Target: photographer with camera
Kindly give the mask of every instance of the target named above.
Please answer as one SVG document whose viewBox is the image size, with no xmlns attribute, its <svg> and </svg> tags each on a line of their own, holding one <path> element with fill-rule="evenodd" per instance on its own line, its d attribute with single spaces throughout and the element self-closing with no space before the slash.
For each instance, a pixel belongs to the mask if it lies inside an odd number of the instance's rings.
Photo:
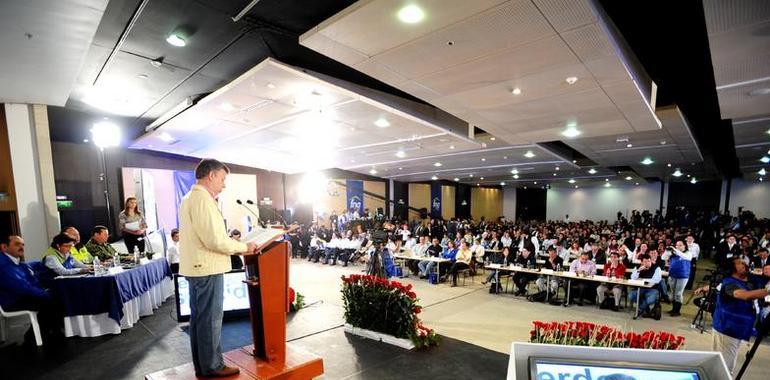
<svg viewBox="0 0 770 380">
<path fill-rule="evenodd" d="M 683 300 L 683 293 L 690 276 L 692 255 L 683 239 L 677 239 L 674 247 L 668 247 L 663 255 L 663 259 L 669 261 L 669 274 L 668 283 L 672 292 L 672 310 L 669 311 L 669 315 L 673 317 L 680 316 L 680 311 Z"/>
</svg>

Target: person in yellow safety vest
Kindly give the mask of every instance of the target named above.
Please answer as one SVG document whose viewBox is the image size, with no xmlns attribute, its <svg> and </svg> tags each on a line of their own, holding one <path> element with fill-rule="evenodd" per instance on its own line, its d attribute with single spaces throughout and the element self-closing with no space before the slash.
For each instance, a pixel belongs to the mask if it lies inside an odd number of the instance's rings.
<svg viewBox="0 0 770 380">
<path fill-rule="evenodd" d="M 94 258 L 87 250 L 84 244 L 81 244 L 81 240 L 79 232 L 74 226 L 69 226 L 62 229 L 61 233 L 65 234 L 75 240 L 75 244 L 73 246 L 70 251 L 72 257 L 83 263 L 88 264 L 92 263 Z"/>
</svg>

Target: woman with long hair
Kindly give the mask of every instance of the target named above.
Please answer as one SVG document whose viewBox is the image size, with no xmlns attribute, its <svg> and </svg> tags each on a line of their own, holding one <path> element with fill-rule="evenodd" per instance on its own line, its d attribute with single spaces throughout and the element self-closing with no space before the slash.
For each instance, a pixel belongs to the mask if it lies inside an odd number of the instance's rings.
<svg viewBox="0 0 770 380">
<path fill-rule="evenodd" d="M 140 253 L 145 253 L 145 241 L 144 237 L 147 226 L 144 218 L 138 207 L 137 201 L 135 197 L 130 197 L 126 199 L 124 208 L 119 215 L 119 229 L 123 236 L 124 242 L 129 253 L 133 252 L 136 247 Z"/>
</svg>

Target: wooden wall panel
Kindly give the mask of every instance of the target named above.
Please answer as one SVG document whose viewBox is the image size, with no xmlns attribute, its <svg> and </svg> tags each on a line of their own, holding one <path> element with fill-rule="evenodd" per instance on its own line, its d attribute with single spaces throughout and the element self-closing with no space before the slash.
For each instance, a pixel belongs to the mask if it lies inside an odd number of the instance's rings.
<svg viewBox="0 0 770 380">
<path fill-rule="evenodd" d="M 455 206 L 456 190 L 455 186 L 442 186 L 442 216 L 446 221 L 454 217 L 455 217 Z"/>
<path fill-rule="evenodd" d="M 482 216 L 489 220 L 496 220 L 498 217 L 503 215 L 503 198 L 502 189 L 475 187 L 471 189 L 471 215 L 475 220 L 479 220 Z"/>
</svg>

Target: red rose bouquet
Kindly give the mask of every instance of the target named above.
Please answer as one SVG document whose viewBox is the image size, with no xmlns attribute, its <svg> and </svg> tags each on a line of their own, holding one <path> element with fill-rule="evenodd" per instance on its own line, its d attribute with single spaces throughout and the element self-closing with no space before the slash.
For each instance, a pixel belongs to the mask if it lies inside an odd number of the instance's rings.
<svg viewBox="0 0 770 380">
<path fill-rule="evenodd" d="M 630 348 L 665 350 L 677 350 L 683 347 L 685 338 L 665 331 L 647 331 L 640 333 L 622 331 L 612 327 L 586 322 L 573 321 L 563 322 L 551 322 L 533 321 L 534 329 L 530 331 L 530 342 L 538 343 L 601 347 Z"/>
</svg>

